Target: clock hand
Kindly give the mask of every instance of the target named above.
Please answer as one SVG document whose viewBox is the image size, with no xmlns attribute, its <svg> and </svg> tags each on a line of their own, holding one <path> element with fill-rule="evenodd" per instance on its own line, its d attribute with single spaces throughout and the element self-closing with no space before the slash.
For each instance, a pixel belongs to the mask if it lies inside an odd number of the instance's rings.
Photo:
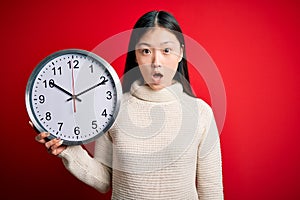
<svg viewBox="0 0 300 200">
<path fill-rule="evenodd" d="M 74 95 L 74 98 L 76 98 L 81 95 L 97 87 L 101 85 L 105 85 L 105 83 L 109 80 L 106 79 L 102 76 L 100 76 L 104 78 L 101 82 L 85 90 L 81 92 L 76 95 Z M 69 98 L 69 99 L 66 100 L 68 101 L 73 100 L 71 99 L 73 98 Z"/>
<path fill-rule="evenodd" d="M 74 95 L 73 95 L 69 92 L 63 88 L 53 82 L 50 82 L 52 83 L 48 83 L 50 84 L 58 89 L 68 95 L 71 96 L 71 99 L 75 99 L 81 102 L 82 100 L 78 98 Z"/>
</svg>

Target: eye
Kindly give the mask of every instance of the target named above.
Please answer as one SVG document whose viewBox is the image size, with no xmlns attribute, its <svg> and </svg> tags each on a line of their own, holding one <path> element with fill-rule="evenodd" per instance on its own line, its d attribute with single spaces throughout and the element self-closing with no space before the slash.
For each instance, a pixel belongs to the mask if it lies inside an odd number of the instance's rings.
<svg viewBox="0 0 300 200">
<path fill-rule="evenodd" d="M 144 55 L 148 55 L 152 53 L 151 52 L 149 49 L 143 49 L 141 50 Z"/>
<path fill-rule="evenodd" d="M 171 48 L 164 48 L 163 51 L 164 54 L 170 54 L 172 50 Z"/>
</svg>

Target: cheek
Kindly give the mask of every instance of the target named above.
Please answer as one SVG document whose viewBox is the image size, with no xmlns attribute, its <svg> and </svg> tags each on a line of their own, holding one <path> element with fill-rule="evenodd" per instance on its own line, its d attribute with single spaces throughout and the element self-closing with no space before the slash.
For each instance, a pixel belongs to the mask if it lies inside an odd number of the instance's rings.
<svg viewBox="0 0 300 200">
<path fill-rule="evenodd" d="M 173 80 L 176 73 L 176 70 L 172 69 L 168 69 L 164 71 L 166 72 L 165 73 L 164 76 L 166 81 L 169 82 L 167 81 L 172 81 Z"/>
<path fill-rule="evenodd" d="M 170 62 L 166 63 L 166 66 L 164 70 L 166 78 L 169 80 L 172 80 L 174 77 L 177 71 L 178 65 L 178 64 L 177 60 L 171 60 Z"/>
<path fill-rule="evenodd" d="M 178 67 L 178 63 L 176 59 L 171 59 L 165 64 L 167 65 L 165 65 L 167 69 L 171 72 L 173 71 L 176 72 Z"/>
<path fill-rule="evenodd" d="M 142 75 L 145 80 L 146 80 L 151 76 L 148 74 L 151 74 L 151 67 L 150 67 L 146 65 L 139 65 L 139 68 Z"/>
</svg>

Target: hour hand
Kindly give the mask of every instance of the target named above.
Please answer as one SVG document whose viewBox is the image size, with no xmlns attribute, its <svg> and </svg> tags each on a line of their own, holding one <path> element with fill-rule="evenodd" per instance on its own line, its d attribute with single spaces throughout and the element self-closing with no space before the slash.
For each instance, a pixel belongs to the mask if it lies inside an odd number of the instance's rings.
<svg viewBox="0 0 300 200">
<path fill-rule="evenodd" d="M 72 97 L 71 98 L 71 99 L 75 99 L 79 101 L 79 102 L 83 101 L 77 97 L 74 95 L 73 95 L 69 92 L 60 86 L 54 83 L 54 80 L 53 82 L 49 82 L 50 87 L 53 86 L 51 87 L 55 87 L 66 94 Z"/>
</svg>

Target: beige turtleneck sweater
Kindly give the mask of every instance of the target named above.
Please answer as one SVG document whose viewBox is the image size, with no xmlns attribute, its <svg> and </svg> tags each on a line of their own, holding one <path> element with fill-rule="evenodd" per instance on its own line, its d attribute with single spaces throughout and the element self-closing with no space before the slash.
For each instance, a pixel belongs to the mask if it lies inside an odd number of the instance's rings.
<svg viewBox="0 0 300 200">
<path fill-rule="evenodd" d="M 129 93 L 124 94 L 117 119 L 110 131 L 96 140 L 94 156 L 92 157 L 80 146 L 70 146 L 60 154 L 66 168 L 80 180 L 102 192 L 108 191 L 112 183 L 112 199 L 148 199 L 154 200 L 159 199 L 164 200 L 169 199 L 176 200 L 211 199 L 216 200 L 223 199 L 222 168 L 219 135 L 211 108 L 202 100 L 191 97 L 184 93 L 181 83 L 175 83 L 171 86 L 155 92 L 147 86 L 135 81 Z"/>
</svg>

